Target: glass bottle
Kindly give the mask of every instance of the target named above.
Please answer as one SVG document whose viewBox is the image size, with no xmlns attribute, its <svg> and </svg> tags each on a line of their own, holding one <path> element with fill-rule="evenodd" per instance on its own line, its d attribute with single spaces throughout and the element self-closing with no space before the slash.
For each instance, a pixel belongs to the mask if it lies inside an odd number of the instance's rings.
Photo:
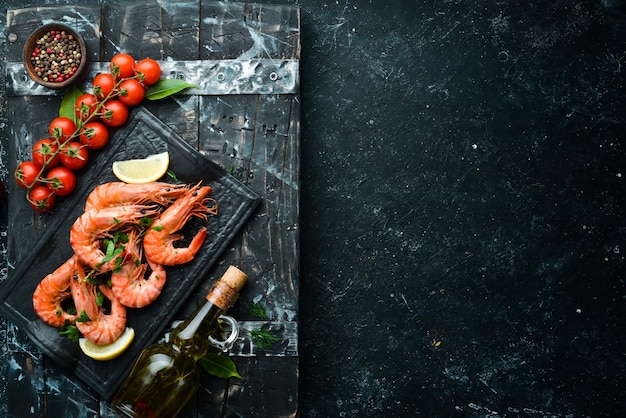
<svg viewBox="0 0 626 418">
<path fill-rule="evenodd" d="M 234 303 L 247 279 L 247 275 L 235 267 L 231 265 L 221 278 L 213 286 L 204 300 L 193 313 L 172 331 L 168 343 L 155 344 L 148 347 L 140 354 L 131 371 L 118 390 L 112 401 L 112 407 L 119 414 L 130 417 L 170 418 L 175 417 L 196 392 L 199 385 L 199 374 L 196 362 L 205 355 L 214 345 L 215 337 L 220 332 L 218 318 L 228 318 L 231 326 L 236 328 L 236 321 L 223 315 Z"/>
</svg>

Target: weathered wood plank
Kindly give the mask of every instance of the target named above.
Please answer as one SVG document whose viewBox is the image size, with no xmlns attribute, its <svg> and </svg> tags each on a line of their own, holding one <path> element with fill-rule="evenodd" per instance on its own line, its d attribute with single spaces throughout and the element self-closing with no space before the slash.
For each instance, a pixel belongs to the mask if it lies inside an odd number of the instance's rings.
<svg viewBox="0 0 626 418">
<path fill-rule="evenodd" d="M 279 60 L 256 59 L 252 60 L 192 61 L 160 61 L 164 78 L 171 79 L 182 79 L 195 86 L 177 94 L 180 95 L 209 95 L 262 94 L 293 94 L 298 91 L 299 69 L 297 60 Z M 8 95 L 58 95 L 59 93 L 38 84 L 29 78 L 21 62 L 9 62 L 6 70 Z M 93 79 L 98 73 L 109 72 L 109 61 L 105 62 L 92 62 L 89 72 L 79 87 L 85 91 L 90 91 Z"/>
<path fill-rule="evenodd" d="M 249 232 L 245 237 L 245 245 L 252 253 L 257 255 L 264 274 L 258 284 L 259 295 L 265 295 L 261 300 L 258 295 L 254 297 L 253 301 L 265 303 L 269 319 L 283 321 L 291 321 L 297 319 L 298 284 L 298 227 L 299 205 L 298 193 L 299 179 L 299 103 L 296 96 L 262 96 L 257 109 L 256 132 L 248 170 L 255 174 L 248 179 L 248 185 L 255 190 L 263 190 L 265 194 L 263 211 L 267 216 L 254 219 Z"/>
<path fill-rule="evenodd" d="M 8 414 L 11 416 L 42 416 L 45 414 L 44 379 L 44 371 L 40 358 L 35 358 L 30 353 L 21 351 L 12 353 L 10 365 L 7 377 L 7 397 L 10 402 L 8 406 Z"/>
<path fill-rule="evenodd" d="M 263 305 L 269 318 L 280 321 L 290 321 L 297 318 L 298 261 L 298 187 L 299 149 L 298 145 L 299 111 L 299 102 L 295 96 L 273 96 L 224 96 L 204 98 L 202 108 L 207 110 L 201 119 L 200 143 L 201 151 L 226 168 L 251 187 L 265 196 L 256 217 L 250 220 L 243 234 L 239 252 L 230 253 L 232 260 L 246 258 L 244 265 L 251 274 L 252 278 L 243 290 L 237 316 L 241 318 L 250 318 L 251 314 L 244 308 L 249 302 Z M 229 395 L 228 408 L 238 408 L 250 400 L 240 400 L 239 395 L 248 396 L 248 392 L 242 389 Z M 283 385 L 283 393 L 297 404 L 297 384 L 291 387 Z M 267 375 L 263 385 L 281 385 L 273 380 L 284 380 L 284 374 Z M 242 363 L 247 371 L 254 366 L 263 367 L 264 362 L 255 359 Z M 281 411 L 281 416 L 295 414 L 296 409 Z M 240 347 L 239 353 L 246 352 Z"/>
<path fill-rule="evenodd" d="M 298 406 L 297 390 L 298 384 L 298 359 L 294 357 L 285 358 L 273 357 L 257 357 L 250 359 L 234 358 L 239 372 L 245 379 L 242 381 L 238 379 L 230 379 L 228 391 L 229 394 L 225 416 L 239 416 L 264 418 L 271 417 L 293 417 L 297 416 Z"/>
<path fill-rule="evenodd" d="M 200 105 L 202 110 L 200 122 L 200 152 L 219 164 L 240 180 L 245 182 L 251 173 L 243 171 L 247 159 L 251 158 L 251 144 L 253 140 L 257 100 L 257 95 L 253 96 L 216 96 L 202 97 Z"/>
<path fill-rule="evenodd" d="M 48 416 L 58 416 L 62 413 L 64 417 L 94 417 L 98 415 L 99 407 L 99 395 L 92 389 L 79 380 L 68 376 L 67 372 L 60 369 L 55 363 L 44 358 L 45 369 L 45 390 L 46 408 L 48 412 Z"/>
<path fill-rule="evenodd" d="M 254 256 L 250 268 L 258 279 L 249 283 L 242 294 L 242 300 L 265 303 L 270 319 L 290 321 L 297 317 L 298 201 L 298 184 L 299 150 L 298 144 L 299 104 L 296 96 L 224 96 L 203 98 L 201 107 L 205 110 L 201 116 L 200 141 L 200 151 L 232 173 L 255 190 L 264 195 L 262 207 L 248 224 L 243 239 L 242 250 Z"/>
<path fill-rule="evenodd" d="M 190 144 L 225 167 L 264 197 L 263 205 L 219 263 L 237 264 L 249 273 L 250 280 L 232 314 L 242 320 L 242 336 L 233 354 L 244 381 L 216 379 L 206 373 L 195 403 L 186 406 L 185 414 L 201 416 L 295 416 L 297 409 L 298 225 L 299 139 L 300 107 L 298 94 L 299 78 L 297 63 L 300 53 L 300 15 L 297 7 L 231 3 L 161 1 L 125 2 L 120 0 L 103 5 L 102 40 L 94 68 L 98 68 L 117 52 L 129 52 L 139 58 L 146 56 L 164 60 L 164 70 L 177 77 L 202 80 L 202 89 L 162 101 L 146 104 L 147 108 L 175 130 Z M 42 362 L 38 373 L 49 379 L 50 387 L 41 393 L 48 406 L 90 415 L 99 407 L 93 392 L 76 387 L 65 388 L 64 376 Z M 233 88 L 233 79 L 223 67 L 211 67 L 206 62 L 178 67 L 180 61 L 258 59 L 262 66 L 241 67 L 251 81 L 246 88 Z M 10 162 L 22 158 L 40 132 L 45 132 L 52 113 L 40 123 L 25 128 L 11 122 L 11 137 L 14 144 Z M 9 120 L 20 120 L 19 116 L 29 109 L 45 107 L 57 112 L 61 97 L 54 94 L 50 96 L 11 98 Z M 281 342 L 268 348 L 256 347 L 249 331 L 262 328 L 278 335 Z M 45 226 L 45 220 L 34 219 L 29 208 L 23 211 L 10 207 L 15 216 L 29 212 L 31 221 L 21 220 L 23 228 L 37 230 Z M 267 318 L 262 320 L 254 316 L 247 307 L 251 303 L 262 305 L 267 311 Z M 203 297 L 215 278 L 209 276 L 199 287 L 198 297 Z M 99 400 L 100 416 L 113 416 L 105 400 Z M 194 307 L 192 302 L 177 315 L 182 318 Z M 84 410 L 73 409 L 77 399 L 84 399 Z M 13 45 L 15 51 L 10 61 L 19 62 L 18 48 Z M 266 87 L 279 85 L 282 90 L 271 90 Z M 64 386 L 63 391 L 56 392 L 56 386 Z M 12 16 L 19 21 L 21 12 Z M 287 67 L 288 77 L 281 73 Z"/>
<path fill-rule="evenodd" d="M 199 13 L 199 1 L 145 1 L 132 3 L 124 1 L 108 2 L 104 16 L 102 54 L 104 60 L 108 60 L 119 52 L 131 53 L 134 57 L 141 58 L 188 60 L 198 59 Z"/>
<path fill-rule="evenodd" d="M 198 122 L 199 118 L 198 113 L 198 96 L 192 95 L 177 95 L 177 96 L 153 102 L 145 101 L 144 106 L 164 123 L 173 129 L 179 135 L 191 146 L 197 150 L 198 148 Z"/>
<path fill-rule="evenodd" d="M 207 373 L 202 373 L 200 379 L 201 385 L 196 398 L 195 406 L 198 412 L 198 417 L 207 418 L 218 418 L 223 417 L 222 413 L 228 396 L 229 380 L 215 378 Z"/>
<path fill-rule="evenodd" d="M 202 97 L 201 103 L 200 150 L 264 196 L 262 206 L 248 223 L 237 246 L 238 250 L 226 255 L 233 261 L 240 261 L 253 278 L 241 294 L 236 314 L 238 318 L 257 320 L 247 307 L 251 303 L 263 306 L 269 319 L 277 320 L 276 328 L 265 329 L 284 337 L 285 322 L 297 318 L 298 284 L 298 232 L 299 134 L 300 109 L 298 94 L 286 95 L 228 96 Z M 296 9 L 270 8 L 253 5 L 238 5 L 225 11 L 220 4 L 203 7 L 201 40 L 202 50 L 208 59 L 246 59 L 252 57 L 299 58 L 299 14 Z M 288 347 L 293 347 L 294 356 L 283 362 L 267 357 L 235 357 L 239 371 L 245 380 L 229 379 L 224 416 L 293 416 L 297 414 L 298 382 L 297 333 L 296 329 L 292 346 L 284 339 L 277 345 L 289 353 Z M 262 322 L 246 322 L 234 353 L 254 352 L 255 346 L 249 331 L 263 327 Z M 280 53 L 273 49 L 275 39 L 282 39 L 278 43 L 283 49 Z M 292 37 L 290 31 L 296 27 L 298 36 Z"/>
<path fill-rule="evenodd" d="M 6 376 L 7 383 L 6 388 L 8 404 L 7 411 L 9 416 L 45 416 L 45 397 L 44 390 L 45 375 L 43 358 L 34 345 L 18 327 L 8 323 L 6 347 L 8 355 L 8 372 Z"/>
<path fill-rule="evenodd" d="M 12 353 L 5 349 L 0 350 L 0 383 L 2 388 L 8 388 L 8 380 L 12 359 L 11 360 Z M 9 323 L 4 318 L 0 317 L 0 343 L 3 348 L 8 346 L 7 330 Z M 7 390 L 0 390 L 0 416 L 8 416 L 8 401 L 6 391 Z"/>
<path fill-rule="evenodd" d="M 278 5 L 269 5 L 249 3 L 202 2 L 201 35 L 200 51 L 202 59 L 249 59 L 253 58 L 298 59 L 300 55 L 300 8 Z"/>
</svg>

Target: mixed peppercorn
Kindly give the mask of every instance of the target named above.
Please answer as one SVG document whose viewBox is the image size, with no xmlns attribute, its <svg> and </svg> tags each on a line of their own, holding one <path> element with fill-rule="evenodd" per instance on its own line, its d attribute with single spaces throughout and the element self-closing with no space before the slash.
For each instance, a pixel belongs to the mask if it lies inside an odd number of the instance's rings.
<svg viewBox="0 0 626 418">
<path fill-rule="evenodd" d="M 82 53 L 79 42 L 73 35 L 61 30 L 50 30 L 36 41 L 36 45 L 31 55 L 30 60 L 33 65 L 36 74 L 43 82 L 62 82 L 73 76 L 76 72 L 81 61 Z"/>
</svg>

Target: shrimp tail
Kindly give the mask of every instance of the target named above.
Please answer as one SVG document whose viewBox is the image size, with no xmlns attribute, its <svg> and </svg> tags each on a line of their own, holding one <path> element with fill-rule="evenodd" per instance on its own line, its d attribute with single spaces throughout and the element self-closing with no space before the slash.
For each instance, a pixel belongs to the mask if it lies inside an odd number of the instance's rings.
<svg viewBox="0 0 626 418">
<path fill-rule="evenodd" d="M 192 239 L 187 247 L 175 247 L 174 243 L 181 240 L 183 237 L 179 234 L 173 234 L 166 238 L 166 250 L 155 253 L 146 254 L 147 259 L 152 262 L 169 266 L 177 265 L 186 263 L 192 260 L 201 248 L 207 236 L 207 227 L 202 227 Z"/>
<path fill-rule="evenodd" d="M 115 297 L 110 287 L 103 285 L 98 285 L 97 288 L 110 302 L 110 307 L 109 312 L 102 306 L 98 307 L 96 315 L 90 321 L 82 322 L 76 322 L 76 326 L 84 337 L 96 344 L 109 344 L 117 340 L 124 330 L 126 326 L 126 309 Z"/>
<path fill-rule="evenodd" d="M 133 267 L 135 263 L 129 262 L 123 266 L 120 272 L 113 273 L 111 277 L 111 288 L 115 296 L 121 304 L 129 308 L 141 308 L 150 305 L 159 297 L 166 282 L 166 272 L 162 266 L 149 262 L 151 272 L 146 279 L 148 272 L 148 264 L 144 263 L 138 266 Z"/>
<path fill-rule="evenodd" d="M 170 266 L 186 263 L 194 258 L 206 239 L 207 231 L 206 227 L 201 228 L 195 235 L 187 247 L 175 247 L 174 243 L 181 240 L 181 236 L 175 232 L 183 228 L 187 221 L 194 216 L 206 220 L 209 214 L 217 214 L 217 206 L 215 201 L 207 197 L 211 190 L 210 186 L 201 187 L 197 185 L 186 194 L 178 199 L 160 215 L 144 237 L 144 250 L 147 259 L 155 263 Z"/>
<path fill-rule="evenodd" d="M 32 300 L 34 309 L 39 318 L 49 325 L 55 327 L 60 327 L 64 326 L 66 322 L 73 322 L 77 315 L 68 313 L 62 304 L 65 300 L 71 297 L 70 286 L 72 278 L 75 274 L 77 261 L 76 257 L 73 256 L 61 265 L 51 273 L 44 277 L 35 289 Z"/>
</svg>

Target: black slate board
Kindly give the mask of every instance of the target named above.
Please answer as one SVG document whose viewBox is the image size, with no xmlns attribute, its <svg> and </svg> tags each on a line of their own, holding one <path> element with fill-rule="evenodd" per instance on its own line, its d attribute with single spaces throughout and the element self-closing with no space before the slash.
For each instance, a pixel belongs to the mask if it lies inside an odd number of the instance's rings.
<svg viewBox="0 0 626 418">
<path fill-rule="evenodd" d="M 175 314 L 212 268 L 220 255 L 249 218 L 260 201 L 260 197 L 225 171 L 185 143 L 175 132 L 144 108 L 138 107 L 133 112 L 126 125 L 114 133 L 107 149 L 91 161 L 75 192 L 48 215 L 47 227 L 31 252 L 19 259 L 0 289 L 0 312 L 23 329 L 34 342 L 63 368 L 70 370 L 104 397 L 111 397 L 141 350 L 159 336 Z M 201 251 L 192 262 L 167 269 L 167 282 L 158 300 L 143 309 L 127 309 L 128 325 L 135 329 L 135 339 L 127 352 L 113 360 L 105 362 L 96 361 L 84 356 L 76 344 L 57 334 L 57 330 L 43 323 L 36 315 L 32 306 L 32 294 L 39 282 L 72 255 L 69 239 L 69 231 L 72 224 L 83 211 L 86 196 L 96 185 L 117 180 L 112 174 L 111 163 L 116 160 L 145 157 L 166 150 L 170 153 L 170 169 L 182 183 L 196 183 L 200 181 L 213 187 L 211 195 L 218 203 L 219 215 L 209 218 L 209 233 Z M 188 228 L 190 235 L 200 225 L 199 221 L 190 221 Z"/>
</svg>

